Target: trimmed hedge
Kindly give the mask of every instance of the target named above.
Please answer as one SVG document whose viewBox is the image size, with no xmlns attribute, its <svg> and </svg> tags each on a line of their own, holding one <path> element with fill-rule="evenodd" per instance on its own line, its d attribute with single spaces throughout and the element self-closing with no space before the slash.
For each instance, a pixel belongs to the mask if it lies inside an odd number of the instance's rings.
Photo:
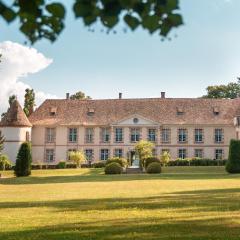
<svg viewBox="0 0 240 240">
<path fill-rule="evenodd" d="M 200 159 L 194 158 L 192 159 L 180 159 L 169 161 L 168 166 L 225 166 L 227 160 L 223 160 L 205 159 Z"/>
<path fill-rule="evenodd" d="M 146 172 L 150 174 L 154 174 L 161 173 L 161 166 L 160 162 L 151 162 L 147 167 Z"/>
<path fill-rule="evenodd" d="M 113 162 L 108 164 L 107 164 L 105 168 L 105 174 L 121 174 L 123 171 L 122 167 L 119 163 Z"/>
<path fill-rule="evenodd" d="M 65 169 L 66 167 L 66 162 L 65 161 L 61 161 L 57 164 L 57 168 L 60 169 Z"/>
<path fill-rule="evenodd" d="M 17 155 L 16 164 L 14 170 L 15 176 L 19 177 L 23 176 L 27 176 L 31 175 L 31 163 L 32 161 L 31 148 L 30 144 L 27 142 L 23 142 L 20 147 Z"/>
<path fill-rule="evenodd" d="M 125 168 L 126 166 L 127 168 L 128 162 L 125 158 L 114 157 L 109 159 L 108 159 L 106 163 L 106 165 L 111 164 L 109 163 L 115 162 L 121 165 L 121 166 Z"/>
<path fill-rule="evenodd" d="M 240 141 L 238 140 L 231 140 L 229 150 L 229 157 L 226 166 L 226 171 L 229 173 L 240 173 Z"/>
<path fill-rule="evenodd" d="M 93 169 L 94 168 L 104 168 L 106 165 L 106 161 L 99 161 L 92 164 Z"/>
<path fill-rule="evenodd" d="M 153 163 L 154 162 L 160 163 L 160 159 L 156 157 L 148 157 L 150 158 L 146 158 L 144 161 L 145 165 L 145 168 L 147 168 L 149 164 Z"/>
</svg>

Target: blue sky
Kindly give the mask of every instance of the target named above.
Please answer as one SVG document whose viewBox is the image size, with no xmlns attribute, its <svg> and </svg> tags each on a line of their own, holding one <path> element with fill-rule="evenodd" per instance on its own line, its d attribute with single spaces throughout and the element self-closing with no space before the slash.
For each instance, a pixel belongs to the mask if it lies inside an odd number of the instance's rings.
<svg viewBox="0 0 240 240">
<path fill-rule="evenodd" d="M 172 40 L 163 42 L 158 35 L 151 36 L 140 28 L 135 32 L 123 33 L 121 26 L 117 27 L 117 34 L 106 34 L 100 32 L 100 28 L 96 25 L 94 33 L 89 32 L 83 25 L 80 20 L 75 21 L 72 12 L 68 11 L 65 30 L 54 44 L 46 41 L 42 41 L 32 46 L 47 57 L 53 59 L 53 63 L 43 70 L 20 80 L 37 90 L 63 97 L 67 91 L 71 93 L 81 90 L 94 98 L 116 98 L 119 92 L 123 92 L 123 97 L 159 97 L 161 91 L 166 91 L 167 97 L 197 97 L 203 95 L 208 85 L 225 83 L 236 80 L 236 76 L 240 76 L 240 46 L 239 42 L 240 36 L 240 16 L 239 12 L 240 6 L 240 1 L 236 0 L 180 0 L 181 12 L 184 18 L 185 25 L 171 32 Z M 17 24 L 7 25 L 0 19 L 1 32 L 0 42 L 8 40 L 22 44 L 25 40 L 24 36 L 17 31 Z M 69 8 L 72 1 L 68 0 L 67 3 Z"/>
</svg>

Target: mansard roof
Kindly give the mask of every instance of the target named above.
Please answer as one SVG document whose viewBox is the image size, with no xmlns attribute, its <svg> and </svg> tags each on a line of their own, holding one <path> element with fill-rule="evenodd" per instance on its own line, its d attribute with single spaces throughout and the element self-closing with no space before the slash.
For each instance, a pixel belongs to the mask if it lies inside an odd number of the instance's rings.
<svg viewBox="0 0 240 240">
<path fill-rule="evenodd" d="M 110 125 L 124 119 L 136 114 L 162 125 L 175 124 L 192 124 L 196 125 L 209 124 L 217 125 L 226 124 L 233 124 L 233 120 L 240 110 L 240 99 L 225 99 L 177 98 L 149 98 L 147 99 L 116 99 L 94 100 L 69 100 L 65 99 L 53 100 L 46 100 L 29 118 L 33 125 Z M 216 113 L 216 108 L 219 113 Z"/>
<path fill-rule="evenodd" d="M 3 118 L 0 123 L 0 127 L 31 127 L 32 125 L 25 114 L 21 106 L 17 100 L 15 100 L 11 105 L 6 114 Z"/>
</svg>

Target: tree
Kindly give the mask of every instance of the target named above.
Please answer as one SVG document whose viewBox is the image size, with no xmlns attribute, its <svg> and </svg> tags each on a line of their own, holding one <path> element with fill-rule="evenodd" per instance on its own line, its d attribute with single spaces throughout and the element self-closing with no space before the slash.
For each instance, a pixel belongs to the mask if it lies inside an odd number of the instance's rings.
<svg viewBox="0 0 240 240">
<path fill-rule="evenodd" d="M 31 173 L 31 164 L 32 160 L 31 147 L 29 143 L 27 142 L 23 142 L 25 143 L 22 143 L 18 152 L 14 172 L 17 177 L 25 176 L 29 176 Z"/>
<path fill-rule="evenodd" d="M 125 23 L 127 29 L 131 29 L 133 31 L 140 26 L 151 34 L 158 32 L 163 38 L 167 37 L 171 29 L 175 28 L 183 24 L 182 16 L 178 13 L 179 7 L 179 0 L 136 0 L 132 1 L 128 0 L 73 0 L 73 10 L 75 17 L 83 20 L 84 25 L 93 31 L 90 27 L 95 23 L 100 22 L 107 32 L 113 29 L 120 21 Z M 7 23 L 11 23 L 15 18 L 19 24 L 20 30 L 32 44 L 41 39 L 47 39 L 54 42 L 65 27 L 64 23 L 66 14 L 66 7 L 59 1 L 52 3 L 45 0 L 15 0 L 13 5 L 8 5 L 1 0 L 0 1 L 0 14 Z"/>
<path fill-rule="evenodd" d="M 70 96 L 71 101 L 72 100 L 79 99 L 79 100 L 84 99 L 91 99 L 91 97 L 90 96 L 86 96 L 85 93 L 84 93 L 80 91 L 79 91 L 74 94 Z"/>
<path fill-rule="evenodd" d="M 69 160 L 76 164 L 78 166 L 76 167 L 81 167 L 81 164 L 85 162 L 86 160 L 85 153 L 84 155 L 83 151 L 71 151 L 69 154 Z"/>
<path fill-rule="evenodd" d="M 167 166 L 171 158 L 170 153 L 168 151 L 164 151 L 160 157 L 161 163 L 162 161 L 163 166 Z"/>
<path fill-rule="evenodd" d="M 35 94 L 33 89 L 28 89 L 28 87 L 25 91 L 25 92 L 24 108 L 23 109 L 27 117 L 31 115 L 33 112 L 35 104 Z"/>
<path fill-rule="evenodd" d="M 16 95 L 12 95 L 10 96 L 9 97 L 9 101 L 8 99 L 9 105 L 10 107 L 11 105 L 17 98 L 17 96 Z M 1 118 L 4 118 L 6 114 L 6 112 L 5 112 L 1 114 Z M 8 109 L 9 109 L 9 108 L 8 107 Z"/>
<path fill-rule="evenodd" d="M 145 167 L 145 159 L 149 158 L 153 156 L 153 151 L 154 145 L 153 143 L 149 141 L 142 140 L 137 143 L 136 142 L 135 149 L 135 150 L 139 157 L 140 161 L 140 166 L 142 169 L 144 165 Z"/>
<path fill-rule="evenodd" d="M 240 95 L 240 81 L 236 82 L 238 83 L 230 82 L 229 84 L 225 85 L 221 85 L 209 86 L 206 88 L 207 92 L 207 95 L 203 96 L 203 98 L 227 98 L 231 99 L 238 98 Z"/>
<path fill-rule="evenodd" d="M 13 168 L 12 167 L 12 164 L 7 155 L 1 155 L 0 153 L 0 170 L 6 171 L 4 170 L 9 169 Z"/>
<path fill-rule="evenodd" d="M 229 150 L 229 155 L 228 160 L 226 164 L 226 171 L 229 173 L 240 173 L 240 140 L 231 140 Z"/>
</svg>

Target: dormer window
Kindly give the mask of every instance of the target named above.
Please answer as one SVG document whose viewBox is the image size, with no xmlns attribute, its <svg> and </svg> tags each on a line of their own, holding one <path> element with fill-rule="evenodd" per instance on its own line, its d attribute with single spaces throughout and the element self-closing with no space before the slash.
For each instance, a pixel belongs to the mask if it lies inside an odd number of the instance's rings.
<svg viewBox="0 0 240 240">
<path fill-rule="evenodd" d="M 95 112 L 96 111 L 92 108 L 88 108 L 88 114 L 87 112 L 88 116 L 92 116 Z"/>
<path fill-rule="evenodd" d="M 214 115 L 217 115 L 215 116 L 219 115 L 220 112 L 218 107 L 214 107 L 213 110 Z"/>
<path fill-rule="evenodd" d="M 177 115 L 180 116 L 184 114 L 184 111 L 182 107 L 178 107 L 177 110 Z"/>
<path fill-rule="evenodd" d="M 57 108 L 55 107 L 51 107 L 50 110 L 50 116 L 55 116 L 57 111 Z"/>
</svg>

